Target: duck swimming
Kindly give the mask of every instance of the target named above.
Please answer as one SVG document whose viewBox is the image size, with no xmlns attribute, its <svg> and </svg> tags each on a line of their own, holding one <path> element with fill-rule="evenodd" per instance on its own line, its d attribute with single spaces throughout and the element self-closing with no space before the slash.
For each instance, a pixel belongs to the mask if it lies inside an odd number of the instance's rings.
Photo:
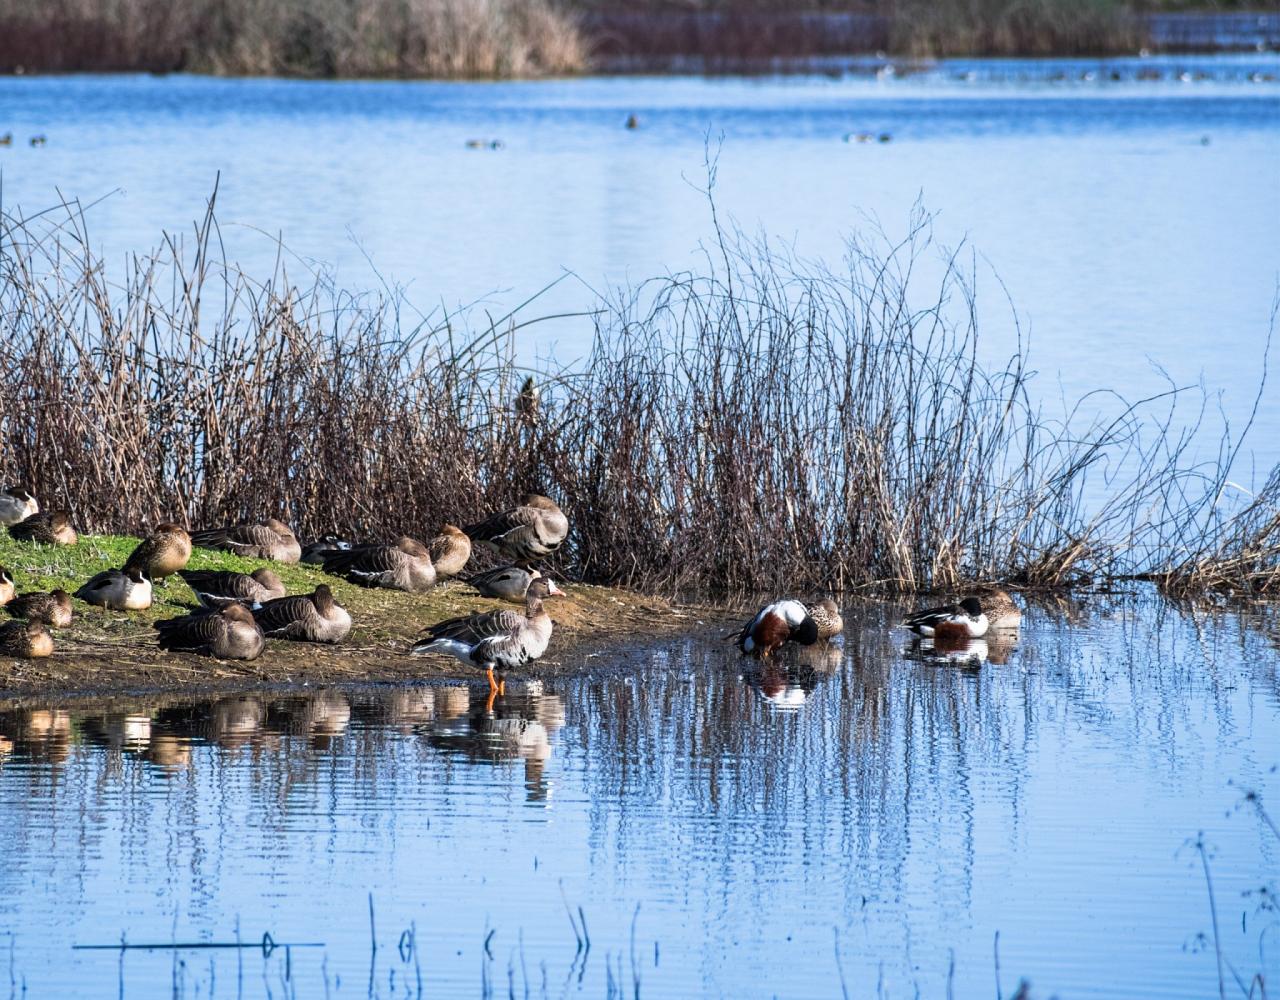
<svg viewBox="0 0 1280 1000">
<path fill-rule="evenodd" d="M 958 603 L 926 609 L 910 615 L 902 622 L 903 626 L 923 637 L 966 638 L 977 638 L 985 634 L 989 627 L 988 619 L 978 598 L 968 597 Z"/>
</svg>

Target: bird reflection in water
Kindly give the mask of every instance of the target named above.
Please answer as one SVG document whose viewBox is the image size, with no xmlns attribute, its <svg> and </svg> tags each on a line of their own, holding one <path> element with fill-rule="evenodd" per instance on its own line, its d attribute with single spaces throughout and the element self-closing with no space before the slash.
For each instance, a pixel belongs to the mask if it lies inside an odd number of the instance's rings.
<svg viewBox="0 0 1280 1000">
<path fill-rule="evenodd" d="M 831 677 L 838 669 L 844 658 L 844 647 L 839 639 L 789 648 L 784 655 L 770 660 L 748 661 L 741 678 L 763 699 L 778 710 L 794 711 L 801 709 L 807 702 L 820 683 Z"/>
<path fill-rule="evenodd" d="M 903 651 L 904 658 L 939 665 L 950 665 L 968 669 L 978 669 L 985 663 L 1000 665 L 1006 664 L 1016 649 L 1019 637 L 1018 629 L 1006 630 L 993 630 L 982 638 L 950 637 L 939 637 L 916 639 Z"/>
<path fill-rule="evenodd" d="M 62 709 L 20 709 L 0 717 L 0 735 L 9 746 L 12 753 L 36 760 L 60 765 L 69 758 L 71 749 L 72 726 L 70 713 Z"/>
</svg>

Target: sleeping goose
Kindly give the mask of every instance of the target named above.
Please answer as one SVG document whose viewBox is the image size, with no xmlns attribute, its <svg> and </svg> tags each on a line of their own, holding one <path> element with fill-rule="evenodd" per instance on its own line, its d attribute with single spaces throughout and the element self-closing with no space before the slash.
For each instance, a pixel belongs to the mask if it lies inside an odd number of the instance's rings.
<svg viewBox="0 0 1280 1000">
<path fill-rule="evenodd" d="M 154 628 L 160 633 L 158 640 L 160 648 L 166 650 L 196 652 L 222 659 L 252 660 L 259 656 L 265 644 L 264 637 L 251 612 L 241 604 L 232 603 L 217 611 L 200 611 L 178 618 L 154 622 Z"/>
<path fill-rule="evenodd" d="M 41 618 L 50 628 L 67 628 L 72 620 L 73 614 L 70 594 L 62 589 L 56 589 L 50 592 L 33 592 L 19 595 L 6 605 L 6 609 L 14 618 Z"/>
<path fill-rule="evenodd" d="M 819 634 L 818 624 L 804 604 L 797 600 L 785 599 L 765 606 L 737 633 L 725 637 L 735 641 L 743 653 L 767 657 L 786 642 L 795 642 L 802 645 L 811 645 L 817 641 Z"/>
<path fill-rule="evenodd" d="M 135 548 L 124 564 L 123 571 L 139 570 L 157 584 L 164 585 L 166 578 L 185 568 L 192 553 L 192 539 L 186 530 L 176 523 L 166 522 L 157 525 L 154 531 Z"/>
<path fill-rule="evenodd" d="M 530 583 L 541 575 L 537 569 L 529 570 L 508 564 L 470 577 L 467 581 L 481 596 L 501 599 L 518 603 L 524 601 Z"/>
<path fill-rule="evenodd" d="M 514 562 L 526 565 L 555 553 L 568 535 L 568 522 L 566 516 L 554 502 L 545 496 L 528 494 L 522 496 L 518 506 L 490 516 L 481 522 L 462 528 L 472 540 L 497 551 Z"/>
<path fill-rule="evenodd" d="M 264 567 L 250 574 L 228 571 L 194 571 L 182 570 L 178 573 L 193 591 L 198 602 L 206 608 L 217 609 L 234 602 L 242 603 L 254 608 L 265 602 L 283 597 L 287 591 L 276 573 Z"/>
<path fill-rule="evenodd" d="M 52 545 L 75 545 L 78 539 L 75 530 L 71 527 L 69 514 L 65 511 L 52 511 L 32 515 L 20 522 L 9 526 L 9 534 L 16 540 Z"/>
<path fill-rule="evenodd" d="M 38 617 L 34 617 L 25 622 L 17 621 L 7 623 L 0 627 L 0 656 L 29 659 L 50 657 L 53 649 L 53 641 L 44 621 Z"/>
<path fill-rule="evenodd" d="M 90 604 L 113 610 L 145 610 L 151 607 L 153 599 L 152 583 L 141 569 L 127 568 L 123 570 L 109 570 L 98 573 L 77 590 L 74 596 Z"/>
<path fill-rule="evenodd" d="M 264 603 L 253 612 L 253 617 L 265 635 L 269 637 L 321 643 L 337 643 L 348 635 L 352 626 L 350 615 L 335 600 L 329 587 L 321 583 L 312 594 L 277 598 Z"/>
<path fill-rule="evenodd" d="M 16 588 L 12 577 L 4 567 L 0 566 L 0 606 L 7 605 L 16 595 Z"/>
<path fill-rule="evenodd" d="M 460 529 L 454 525 L 446 523 L 428 545 L 428 550 L 438 579 L 456 576 L 464 568 L 470 557 L 472 546 L 471 539 Z"/>
<path fill-rule="evenodd" d="M 356 547 L 348 551 L 331 553 L 325 560 L 323 566 L 325 572 L 335 575 L 344 575 L 353 582 L 370 587 L 381 587 L 412 592 L 422 592 L 430 589 L 436 581 L 436 571 L 427 548 L 417 540 L 404 536 L 394 545 L 369 545 Z"/>
<path fill-rule="evenodd" d="M 988 629 L 988 620 L 978 598 L 968 597 L 958 603 L 922 610 L 904 619 L 902 625 L 919 635 L 925 637 L 940 636 L 946 638 L 975 638 L 984 635 Z"/>
<path fill-rule="evenodd" d="M 816 623 L 818 632 L 817 640 L 829 640 L 843 631 L 844 623 L 838 607 L 832 599 L 825 599 L 819 602 L 806 605 L 806 610 Z"/>
<path fill-rule="evenodd" d="M 540 576 L 527 587 L 525 614 L 512 610 L 500 610 L 449 619 L 426 629 L 429 637 L 415 643 L 411 651 L 415 655 L 437 653 L 452 656 L 465 663 L 485 669 L 491 692 L 502 691 L 494 676 L 495 667 L 504 671 L 517 669 L 540 658 L 546 652 L 553 630 L 553 623 L 543 604 L 545 598 L 564 593 L 550 580 Z"/>
<path fill-rule="evenodd" d="M 239 525 L 193 532 L 190 537 L 194 544 L 202 547 L 229 551 L 241 557 L 267 559 L 287 564 L 297 564 L 301 557 L 301 548 L 295 535 L 287 525 L 275 518 L 268 518 L 265 522 Z"/>
<path fill-rule="evenodd" d="M 39 513 L 39 505 L 33 495 L 23 488 L 19 487 L 7 487 L 0 491 L 0 525 L 11 526 Z"/>
</svg>

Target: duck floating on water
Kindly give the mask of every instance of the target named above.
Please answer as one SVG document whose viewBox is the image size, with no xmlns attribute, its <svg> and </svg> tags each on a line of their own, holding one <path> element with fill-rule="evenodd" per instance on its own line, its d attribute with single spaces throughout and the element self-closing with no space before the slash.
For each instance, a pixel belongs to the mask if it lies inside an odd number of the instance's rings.
<svg viewBox="0 0 1280 1000">
<path fill-rule="evenodd" d="M 922 637 L 939 637 L 953 639 L 982 637 L 989 629 L 989 622 L 978 597 L 967 597 L 958 603 L 926 609 L 915 613 L 904 619 L 902 625 Z"/>
<path fill-rule="evenodd" d="M 991 629 L 1016 629 L 1021 625 L 1022 611 L 1005 590 L 996 590 L 989 593 L 981 595 L 979 599 L 982 610 L 986 616 Z"/>
</svg>

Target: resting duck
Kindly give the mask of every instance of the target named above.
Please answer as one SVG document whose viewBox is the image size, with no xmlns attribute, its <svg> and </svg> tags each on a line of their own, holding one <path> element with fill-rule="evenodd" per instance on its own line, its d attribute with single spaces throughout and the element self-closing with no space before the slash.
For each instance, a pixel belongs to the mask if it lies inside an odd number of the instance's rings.
<svg viewBox="0 0 1280 1000">
<path fill-rule="evenodd" d="M 789 641 L 804 645 L 813 645 L 819 638 L 819 626 L 805 605 L 796 600 L 785 599 L 765 606 L 737 633 L 725 637 L 735 640 L 743 654 L 755 654 L 761 657 L 768 657 L 778 648 Z"/>
<path fill-rule="evenodd" d="M 1022 618 L 1022 611 L 1006 591 L 997 590 L 979 597 L 982 610 L 986 616 L 991 629 L 1014 629 L 1020 626 Z"/>
<path fill-rule="evenodd" d="M 65 511 L 52 511 L 31 515 L 20 522 L 9 526 L 10 536 L 17 540 L 50 545 L 75 545 L 78 540 L 75 530 L 71 527 L 69 514 Z"/>
<path fill-rule="evenodd" d="M 805 610 L 814 621 L 818 630 L 817 640 L 828 640 L 842 633 L 844 627 L 844 623 L 838 607 L 832 599 L 825 599 L 819 602 L 806 605 Z"/>
<path fill-rule="evenodd" d="M 327 555 L 333 552 L 346 551 L 352 548 L 351 542 L 333 534 L 326 534 L 319 539 L 308 544 L 302 548 L 300 561 L 305 564 L 316 565 L 321 565 Z"/>
<path fill-rule="evenodd" d="M 152 583 L 141 569 L 127 567 L 123 570 L 108 570 L 97 574 L 76 591 L 74 596 L 90 604 L 113 610 L 146 610 L 152 606 L 153 598 Z"/>
<path fill-rule="evenodd" d="M 348 635 L 352 627 L 352 621 L 347 611 L 336 602 L 328 585 L 320 584 L 312 594 L 277 598 L 262 604 L 253 612 L 253 617 L 264 634 L 269 637 L 321 643 L 337 643 Z"/>
<path fill-rule="evenodd" d="M 922 610 L 906 618 L 902 625 L 921 636 L 960 639 L 976 638 L 985 634 L 990 626 L 978 597 L 968 597 L 958 603 Z"/>
<path fill-rule="evenodd" d="M 501 599 L 514 602 L 524 602 L 530 583 L 541 575 L 537 569 L 529 570 L 514 566 L 503 566 L 470 577 L 467 581 L 481 596 Z"/>
<path fill-rule="evenodd" d="M 412 654 L 441 653 L 485 669 L 491 693 L 503 691 L 494 675 L 495 668 L 505 671 L 517 669 L 540 658 L 546 652 L 553 630 L 553 623 L 543 603 L 545 598 L 564 594 L 549 578 L 539 576 L 527 588 L 525 614 L 510 610 L 500 610 L 449 619 L 426 629 L 429 637 L 414 643 Z"/>
<path fill-rule="evenodd" d="M 39 505 L 34 496 L 21 487 L 8 487 L 0 491 L 0 524 L 8 527 L 19 523 L 34 515 L 39 513 Z"/>
<path fill-rule="evenodd" d="M 204 530 L 191 533 L 190 538 L 194 544 L 202 547 L 228 551 L 242 557 L 267 559 L 287 564 L 297 564 L 301 557 L 301 547 L 295 535 L 287 525 L 275 518 L 269 518 L 264 522 Z"/>
<path fill-rule="evenodd" d="M 0 627 L 0 656 L 30 659 L 49 657 L 53 650 L 53 641 L 44 621 L 38 617 L 34 617 L 25 622 L 10 622 Z"/>
<path fill-rule="evenodd" d="M 456 576 L 464 568 L 470 557 L 472 548 L 471 539 L 460 529 L 454 525 L 446 523 L 428 545 L 428 550 L 438 579 Z"/>
<path fill-rule="evenodd" d="M 278 575 L 270 569 L 264 568 L 249 574 L 227 571 L 194 571 L 180 570 L 178 574 L 190 587 L 199 603 L 205 608 L 219 609 L 230 603 L 242 603 L 255 608 L 266 602 L 285 596 L 286 590 Z"/>
<path fill-rule="evenodd" d="M 568 535 L 568 520 L 561 510 L 549 497 L 533 494 L 525 494 L 517 507 L 494 514 L 482 521 L 462 529 L 471 539 L 501 553 L 514 562 L 526 565 L 555 553 Z"/>
<path fill-rule="evenodd" d="M 67 628 L 71 623 L 73 615 L 70 593 L 62 589 L 56 589 L 50 592 L 33 592 L 19 595 L 6 605 L 6 609 L 14 618 L 40 618 L 51 628 Z"/>
<path fill-rule="evenodd" d="M 345 575 L 353 582 L 370 587 L 382 587 L 412 592 L 422 592 L 430 589 L 436 581 L 436 571 L 429 552 L 421 542 L 408 537 L 401 537 L 395 545 L 375 545 L 359 546 L 348 551 L 331 553 L 325 560 L 323 566 L 325 572 L 335 575 Z"/>
<path fill-rule="evenodd" d="M 222 659 L 252 660 L 261 654 L 265 644 L 265 639 L 251 612 L 241 604 L 231 603 L 218 611 L 200 611 L 178 618 L 154 622 L 154 627 L 159 633 L 159 647 L 165 650 L 196 652 Z"/>
<path fill-rule="evenodd" d="M 192 553 L 192 539 L 186 530 L 178 524 L 167 522 L 157 525 L 154 531 L 134 549 L 122 567 L 125 572 L 137 569 L 159 585 L 164 585 L 166 578 L 185 568 Z"/>
<path fill-rule="evenodd" d="M 4 567 L 0 566 L 0 606 L 6 606 L 16 595 L 16 588 L 12 577 Z"/>
</svg>

